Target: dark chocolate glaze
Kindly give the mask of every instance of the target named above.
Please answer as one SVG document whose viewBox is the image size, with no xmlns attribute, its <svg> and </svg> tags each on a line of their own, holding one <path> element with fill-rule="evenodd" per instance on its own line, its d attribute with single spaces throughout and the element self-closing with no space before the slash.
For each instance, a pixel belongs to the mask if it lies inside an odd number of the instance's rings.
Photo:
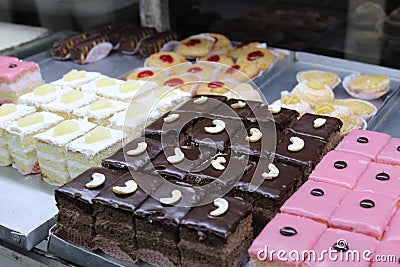
<svg viewBox="0 0 400 267">
<path fill-rule="evenodd" d="M 193 112 L 203 114 L 209 114 L 216 108 L 222 104 L 227 101 L 227 98 L 223 96 L 209 95 L 197 95 L 197 96 L 190 100 L 185 103 L 176 110 L 178 112 Z M 204 96 L 208 98 L 206 102 L 202 104 L 196 104 L 192 101 L 202 96 Z"/>
<path fill-rule="evenodd" d="M 211 112 L 210 115 L 211 115 L 222 118 L 239 119 L 244 120 L 249 116 L 255 117 L 254 116 L 252 109 L 253 110 L 262 104 L 261 102 L 255 101 L 248 101 L 236 99 L 229 99 L 222 105 L 221 105 Z M 235 109 L 231 107 L 231 105 L 236 103 L 239 101 L 246 102 L 246 106 L 242 108 L 237 108 Z"/>
<path fill-rule="evenodd" d="M 153 140 L 149 138 L 137 138 L 132 141 L 123 148 L 119 150 L 112 156 L 108 158 L 103 160 L 102 165 L 107 168 L 127 171 L 129 170 L 136 171 L 141 168 L 145 166 L 145 164 L 156 157 L 162 151 L 162 147 L 160 142 Z M 137 144 L 144 141 L 147 143 L 147 147 L 146 151 L 136 156 L 129 156 L 125 154 L 129 150 L 137 148 Z"/>
<path fill-rule="evenodd" d="M 274 123 L 270 122 L 263 125 L 259 125 L 258 123 L 246 123 L 246 131 L 239 130 L 234 136 L 238 138 L 231 138 L 231 148 L 235 153 L 246 154 L 246 155 L 260 157 L 265 158 L 269 157 L 276 147 L 276 145 L 282 137 L 282 132 L 276 132 L 273 124 Z M 262 134 L 262 138 L 256 142 L 250 142 L 246 141 L 246 137 L 250 135 L 250 128 L 256 128 L 260 130 Z"/>
<path fill-rule="evenodd" d="M 97 45 L 101 43 L 110 42 L 110 41 L 107 35 L 100 35 L 92 37 L 91 37 L 77 44 L 69 50 L 70 54 L 70 59 L 74 60 L 74 61 L 79 63 L 83 63 L 90 50 Z"/>
<path fill-rule="evenodd" d="M 276 157 L 281 161 L 285 162 L 289 162 L 294 165 L 304 168 L 308 168 L 309 167 L 313 168 L 321 157 L 321 156 L 325 151 L 326 146 L 326 142 L 321 141 L 321 140 L 302 135 L 291 133 L 290 132 L 282 136 L 281 142 L 277 145 L 276 152 Z M 288 150 L 288 146 L 291 144 L 290 139 L 292 137 L 298 137 L 304 140 L 305 145 L 303 149 L 297 152 L 293 152 Z"/>
<path fill-rule="evenodd" d="M 120 209 L 133 212 L 148 196 L 139 186 L 135 192 L 128 194 L 117 194 L 113 192 L 113 186 L 125 186 L 125 182 L 129 180 L 135 180 L 130 173 L 127 173 L 114 183 L 106 188 L 95 197 L 92 201 L 95 204 L 100 204 L 118 209 Z M 142 173 L 138 175 L 143 175 Z"/>
<path fill-rule="evenodd" d="M 275 166 L 279 169 L 280 173 L 276 178 L 268 180 L 263 180 L 262 184 L 252 193 L 257 194 L 267 198 L 274 199 L 278 201 L 282 199 L 287 197 L 287 194 L 289 194 L 302 178 L 302 173 L 299 169 L 292 166 L 280 163 L 274 162 Z M 248 192 L 253 189 L 250 183 L 254 177 L 260 179 L 263 172 L 267 172 L 269 171 L 268 167 L 269 161 L 259 161 L 258 164 L 252 167 L 247 174 L 244 175 L 235 187 L 239 190 L 243 191 Z"/>
<path fill-rule="evenodd" d="M 137 48 L 137 46 L 140 42 L 141 40 L 145 38 L 153 35 L 157 32 L 155 28 L 142 27 L 133 33 L 129 35 L 123 36 L 120 40 L 120 49 L 122 53 L 126 53 L 130 54 L 134 52 Z"/>
<path fill-rule="evenodd" d="M 289 109 L 283 108 L 280 109 L 282 110 L 278 113 L 274 114 L 273 113 L 271 117 L 271 112 L 268 111 L 268 107 L 264 105 L 261 105 L 253 110 L 253 115 L 249 114 L 246 119 L 251 122 L 255 122 L 264 123 L 271 121 L 272 117 L 276 125 L 277 130 L 282 131 L 289 127 L 292 123 L 296 121 L 299 114 L 297 111 Z"/>
<path fill-rule="evenodd" d="M 178 40 L 178 37 L 176 33 L 169 31 L 164 31 L 166 32 L 157 33 L 142 40 L 138 52 L 142 57 L 147 57 L 154 53 L 156 53 L 160 51 L 164 44 L 170 41 L 177 40 Z"/>
<path fill-rule="evenodd" d="M 176 164 L 172 164 L 167 161 L 167 157 L 171 156 L 175 154 L 175 147 L 166 147 L 163 153 L 160 154 L 147 165 L 144 170 L 146 172 L 151 172 L 155 170 L 157 173 L 168 179 L 172 179 L 177 180 L 184 181 L 187 173 L 191 170 L 198 166 L 202 164 L 209 159 L 211 155 L 209 151 L 205 151 L 202 155 L 199 148 L 195 147 L 181 146 L 181 150 L 185 156 L 184 160 Z"/>
<path fill-rule="evenodd" d="M 360 202 L 360 206 L 363 208 L 370 209 L 368 208 L 373 208 L 375 205 L 374 201 L 373 201 L 369 199 L 365 199 Z"/>
<path fill-rule="evenodd" d="M 200 232 L 212 233 L 222 238 L 226 241 L 236 230 L 240 225 L 240 223 L 250 215 L 252 211 L 252 206 L 248 202 L 238 199 L 225 196 L 224 199 L 228 201 L 229 205 L 227 212 L 220 216 L 212 216 L 208 213 L 216 209 L 213 203 L 210 203 L 206 205 L 195 207 L 185 216 L 181 223 L 181 227 L 184 227 Z"/>
<path fill-rule="evenodd" d="M 94 197 L 100 192 L 109 186 L 120 178 L 123 174 L 119 172 L 103 168 L 91 168 L 80 175 L 71 181 L 55 190 L 55 195 L 67 195 L 77 200 L 87 203 L 91 204 Z M 92 173 L 100 173 L 105 175 L 106 179 L 104 183 L 98 187 L 90 189 L 85 186 L 88 182 L 92 181 Z"/>
<path fill-rule="evenodd" d="M 329 142 L 334 133 L 339 132 L 343 124 L 341 120 L 333 117 L 323 116 L 306 113 L 297 121 L 291 126 L 291 130 L 296 133 L 298 133 L 320 139 L 326 142 Z M 322 126 L 318 128 L 314 128 L 314 120 L 318 118 L 322 118 L 326 119 L 326 123 Z"/>
</svg>

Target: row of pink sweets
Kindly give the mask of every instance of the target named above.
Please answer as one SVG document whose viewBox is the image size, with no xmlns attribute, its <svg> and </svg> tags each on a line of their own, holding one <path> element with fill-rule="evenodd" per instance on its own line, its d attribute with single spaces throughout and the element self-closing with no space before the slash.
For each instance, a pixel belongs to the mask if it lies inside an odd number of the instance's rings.
<svg viewBox="0 0 400 267">
<path fill-rule="evenodd" d="M 39 65 L 33 62 L 23 61 L 19 59 L 14 57 L 4 56 L 0 56 L 0 104 L 5 103 L 12 102 L 16 102 L 21 95 L 31 92 L 35 88 L 40 85 L 44 83 L 40 71 Z"/>
<path fill-rule="evenodd" d="M 335 150 L 327 154 L 317 166 L 306 183 L 295 193 L 285 203 L 280 209 L 282 213 L 277 214 L 254 241 L 249 250 L 251 258 L 251 266 L 355 266 L 359 267 L 368 266 L 400 266 L 400 138 L 391 138 L 388 134 L 362 130 L 354 130 L 345 137 Z"/>
</svg>

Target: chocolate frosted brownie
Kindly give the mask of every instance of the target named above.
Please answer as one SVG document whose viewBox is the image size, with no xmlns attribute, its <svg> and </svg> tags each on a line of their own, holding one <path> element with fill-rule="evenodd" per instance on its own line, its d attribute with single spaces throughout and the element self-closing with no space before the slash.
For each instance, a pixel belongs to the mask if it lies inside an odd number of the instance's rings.
<svg viewBox="0 0 400 267">
<path fill-rule="evenodd" d="M 204 115 L 204 114 L 208 114 L 221 105 L 228 100 L 225 96 L 207 95 L 197 95 L 192 99 L 186 102 L 175 111 L 178 112 L 193 112 L 198 113 Z"/>
<path fill-rule="evenodd" d="M 273 118 L 274 123 L 275 121 L 276 129 L 279 131 L 283 131 L 287 128 L 289 127 L 296 121 L 299 114 L 297 111 L 289 109 L 283 108 L 280 109 L 280 111 L 275 113 L 268 111 L 268 106 L 264 105 L 263 105 L 256 107 L 253 111 L 253 115 L 251 115 L 251 114 L 247 116 L 247 120 L 251 122 L 257 122 L 257 121 L 262 124 L 263 123 L 267 122 L 267 124 Z M 271 113 L 272 114 L 272 118 L 271 117 Z"/>
<path fill-rule="evenodd" d="M 165 32 L 155 34 L 146 38 L 141 41 L 138 52 L 142 57 L 147 57 L 154 53 L 156 53 L 160 51 L 164 44 L 170 41 L 177 40 L 178 38 L 177 34 L 173 32 L 169 31 L 165 31 Z"/>
<path fill-rule="evenodd" d="M 100 192 L 119 179 L 122 175 L 121 173 L 103 168 L 91 168 L 80 175 L 70 182 L 62 186 L 55 191 L 55 198 L 59 211 L 57 221 L 57 229 L 55 233 L 60 236 L 80 245 L 89 246 L 93 245 L 92 240 L 94 237 L 94 218 L 92 217 L 93 209 L 92 199 Z M 90 188 L 87 187 L 87 183 L 92 182 L 92 175 L 100 175 L 98 174 L 106 176 L 104 182 L 96 187 Z"/>
<path fill-rule="evenodd" d="M 207 118 L 203 118 L 197 122 L 191 127 L 187 129 L 188 144 L 195 146 L 203 145 L 217 150 L 223 153 L 230 144 L 230 139 L 236 139 L 235 134 L 237 130 L 243 126 L 240 121 L 229 119 L 217 118 L 213 119 Z M 217 127 L 219 130 L 214 131 Z"/>
<path fill-rule="evenodd" d="M 170 112 L 161 117 L 145 128 L 144 133 L 146 138 L 151 138 L 158 141 L 162 141 L 164 145 L 173 145 L 184 144 L 186 140 L 186 129 L 191 126 L 200 119 L 199 114 L 192 112 Z"/>
<path fill-rule="evenodd" d="M 141 137 L 135 139 L 119 150 L 112 156 L 102 161 L 102 166 L 112 169 L 126 171 L 130 170 L 132 171 L 136 171 L 145 166 L 148 162 L 156 157 L 162 150 L 161 143 L 155 140 L 149 138 L 145 138 Z M 138 147 L 139 143 L 143 143 L 144 141 L 146 144 L 146 149 L 142 152 L 138 154 L 133 155 L 131 154 L 132 150 L 135 151 Z"/>
<path fill-rule="evenodd" d="M 184 146 L 178 147 L 166 147 L 163 153 L 160 154 L 155 158 L 145 167 L 144 172 L 150 173 L 155 171 L 156 172 L 167 179 L 177 180 L 180 181 L 184 181 L 188 172 L 195 169 L 198 166 L 202 164 L 209 159 L 212 155 L 211 151 L 204 149 L 200 150 L 200 149 L 196 147 Z M 174 163 L 169 162 L 168 159 L 170 157 L 176 155 L 176 149 L 180 149 L 184 156 L 180 162 Z"/>
<path fill-rule="evenodd" d="M 223 197 L 228 204 L 227 210 L 222 214 L 218 216 L 213 216 L 209 214 L 217 208 L 213 203 L 193 208 L 181 221 L 180 234 L 181 240 L 179 244 L 179 248 L 181 253 L 181 262 L 182 266 L 233 266 L 236 259 L 243 253 L 245 253 L 252 240 L 252 229 L 251 225 L 252 219 L 252 207 L 248 202 L 230 197 Z"/>
<path fill-rule="evenodd" d="M 232 151 L 239 154 L 245 154 L 250 156 L 254 160 L 261 158 L 270 158 L 274 151 L 275 151 L 276 145 L 282 137 L 282 133 L 275 131 L 275 126 L 273 122 L 269 120 L 269 123 L 260 124 L 256 123 L 246 123 L 245 131 L 241 130 L 236 133 L 234 139 L 231 139 L 231 144 L 230 146 Z"/>
<path fill-rule="evenodd" d="M 175 205 L 166 205 L 151 197 L 149 197 L 144 201 L 134 213 L 134 221 L 136 228 L 136 234 L 138 247 L 137 256 L 140 260 L 141 249 L 148 249 L 160 252 L 167 257 L 176 265 L 178 265 L 180 261 L 180 255 L 178 247 L 179 237 L 179 225 L 181 221 L 191 209 L 190 207 L 177 206 L 179 202 Z"/>
<path fill-rule="evenodd" d="M 304 180 L 302 172 L 298 168 L 285 164 L 274 162 L 274 166 L 270 166 L 271 161 L 263 161 L 261 160 L 248 171 L 248 173 L 244 175 L 234 188 L 230 194 L 236 197 L 240 197 L 253 205 L 253 219 L 254 235 L 256 236 L 271 219 L 278 213 L 280 208 L 287 199 L 297 190 Z M 275 167 L 279 172 L 274 172 Z M 257 187 L 255 186 L 261 184 Z"/>
<path fill-rule="evenodd" d="M 275 155 L 275 159 L 280 162 L 288 164 L 296 167 L 302 169 L 305 175 L 308 176 L 316 165 L 329 150 L 326 142 L 307 136 L 288 132 L 282 136 L 281 142 L 277 145 Z"/>
<path fill-rule="evenodd" d="M 248 117 L 253 118 L 254 116 L 253 110 L 257 108 L 262 105 L 262 102 L 236 99 L 229 99 L 223 104 L 225 105 L 221 105 L 209 113 L 209 114 L 217 117 L 235 119 L 246 120 L 247 118 Z"/>
<path fill-rule="evenodd" d="M 306 113 L 297 121 L 292 125 L 290 131 L 304 135 L 310 136 L 321 140 L 326 142 L 329 150 L 331 150 L 339 143 L 340 139 L 340 130 L 343 124 L 341 120 L 337 118 L 326 116 L 317 115 Z"/>
<path fill-rule="evenodd" d="M 137 31 L 130 35 L 122 37 L 120 40 L 120 49 L 122 53 L 129 54 L 133 54 L 137 51 L 139 42 L 146 37 L 156 34 L 156 29 L 154 28 L 149 28 L 143 27 L 145 28 L 139 28 Z"/>
<path fill-rule="evenodd" d="M 133 213 L 148 196 L 141 188 L 137 188 L 137 190 L 126 194 L 114 193 L 114 187 L 126 187 L 125 183 L 129 181 L 133 181 L 137 180 L 137 176 L 146 176 L 145 174 L 137 173 L 127 173 L 114 183 L 98 194 L 93 200 L 94 205 L 95 229 L 96 235 L 94 242 L 96 246 L 106 246 L 111 244 L 117 246 L 132 256 L 137 248 L 135 229 L 133 218 Z M 141 178 L 146 179 L 146 177 Z"/>
</svg>

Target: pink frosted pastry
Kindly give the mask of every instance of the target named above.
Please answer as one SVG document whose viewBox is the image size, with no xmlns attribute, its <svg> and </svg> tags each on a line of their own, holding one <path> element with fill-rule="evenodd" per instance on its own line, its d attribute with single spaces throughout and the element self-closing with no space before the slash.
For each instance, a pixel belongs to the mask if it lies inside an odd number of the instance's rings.
<svg viewBox="0 0 400 267">
<path fill-rule="evenodd" d="M 372 161 L 376 161 L 377 156 L 384 146 L 388 143 L 391 138 L 388 134 L 378 132 L 363 130 L 352 130 L 338 145 L 335 150 L 349 152 L 363 155 L 369 157 Z"/>
<path fill-rule="evenodd" d="M 31 91 L 38 86 L 43 83 L 38 64 L 32 62 L 18 61 L 10 62 L 10 64 L 0 65 L 0 103 L 17 101 L 19 96 L 23 94 L 27 93 Z"/>
<path fill-rule="evenodd" d="M 366 170 L 360 178 L 354 189 L 355 190 L 363 191 L 367 191 L 375 193 L 393 197 L 398 201 L 400 200 L 400 167 L 395 167 L 390 165 L 371 162 Z"/>
<path fill-rule="evenodd" d="M 329 222 L 329 225 L 333 227 L 356 232 L 371 236 L 381 240 L 384 231 L 395 211 L 396 207 L 396 202 L 393 198 L 368 192 L 358 191 L 348 191 L 340 203 L 338 208 L 333 213 Z"/>
<path fill-rule="evenodd" d="M 367 166 L 370 161 L 368 157 L 353 154 L 344 152 L 336 151 L 331 151 L 323 158 L 311 174 L 309 178 L 316 181 L 324 182 L 333 184 L 345 187 L 351 189 L 355 186 L 362 173 L 366 170 Z"/>
<path fill-rule="evenodd" d="M 292 250 L 298 251 L 301 255 L 302 251 L 309 250 L 313 247 L 317 240 L 326 229 L 325 225 L 309 219 L 286 214 L 278 213 L 254 240 L 248 251 L 251 258 L 251 264 L 259 266 L 266 266 L 271 263 L 289 266 L 300 266 L 303 261 L 301 258 L 297 259 L 290 259 L 289 254 Z M 277 252 L 281 250 L 285 252 L 278 256 Z M 276 251 L 273 255 L 272 251 Z"/>
<path fill-rule="evenodd" d="M 399 208 L 391 220 L 384 234 L 383 240 L 387 241 L 391 240 L 395 240 L 400 241 L 400 210 Z"/>
<path fill-rule="evenodd" d="M 377 162 L 388 164 L 396 165 L 400 165 L 400 138 L 392 138 L 380 152 L 377 158 Z"/>
<path fill-rule="evenodd" d="M 20 62 L 19 61 L 19 59 L 15 57 L 1 56 L 0 57 L 0 67 L 5 66 L 9 66 L 11 64 Z"/>
<path fill-rule="evenodd" d="M 377 240 L 371 237 L 364 235 L 341 230 L 339 229 L 334 229 L 330 228 L 325 231 L 312 249 L 315 253 L 316 257 L 310 256 L 310 259 L 305 262 L 303 266 L 314 267 L 349 266 L 366 267 L 370 266 L 367 256 L 364 260 L 363 255 L 365 253 L 371 257 L 378 244 Z M 328 251 L 325 255 L 324 251 Z M 359 260 L 356 256 L 359 255 Z"/>
<path fill-rule="evenodd" d="M 331 215 L 338 206 L 340 201 L 348 190 L 342 187 L 325 183 L 313 181 L 309 180 L 296 192 L 287 200 L 281 208 L 281 212 L 287 213 L 308 218 L 313 219 L 319 222 L 326 223 L 328 222 Z"/>
<path fill-rule="evenodd" d="M 374 261 L 371 266 L 374 267 L 399 267 L 400 265 L 400 254 L 399 250 L 400 246 L 400 241 L 382 241 L 378 246 L 373 256 L 373 261 Z M 378 259 L 379 256 L 379 261 Z"/>
</svg>

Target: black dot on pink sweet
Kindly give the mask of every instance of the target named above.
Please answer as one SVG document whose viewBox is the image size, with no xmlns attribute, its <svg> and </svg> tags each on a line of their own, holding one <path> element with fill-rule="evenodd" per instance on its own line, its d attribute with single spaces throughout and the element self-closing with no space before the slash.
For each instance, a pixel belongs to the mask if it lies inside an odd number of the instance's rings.
<svg viewBox="0 0 400 267">
<path fill-rule="evenodd" d="M 375 205 L 374 201 L 373 201 L 369 199 L 365 199 L 360 202 L 360 206 L 363 208 L 369 209 L 374 207 Z"/>
<path fill-rule="evenodd" d="M 324 191 L 322 189 L 316 188 L 311 190 L 311 195 L 318 197 L 320 197 L 324 195 Z"/>
<path fill-rule="evenodd" d="M 400 153 L 400 146 L 398 146 L 397 148 L 397 152 L 398 150 Z"/>
<path fill-rule="evenodd" d="M 334 243 L 333 247 L 336 251 L 341 252 L 345 252 L 349 250 L 349 248 L 347 244 L 340 244 L 337 242 L 335 243 Z"/>
<path fill-rule="evenodd" d="M 288 227 L 284 227 L 280 229 L 280 234 L 284 236 L 293 236 L 297 234 L 297 232 L 294 228 L 290 227 L 286 226 Z"/>
<path fill-rule="evenodd" d="M 378 180 L 382 181 L 386 181 L 390 179 L 390 175 L 386 173 L 382 172 L 383 173 L 378 173 L 375 178 Z"/>
<path fill-rule="evenodd" d="M 17 66 L 17 64 L 11 64 L 10 63 L 9 68 L 16 68 Z"/>
<path fill-rule="evenodd" d="M 347 163 L 344 161 L 337 161 L 334 163 L 334 167 L 337 169 L 343 169 L 347 167 Z"/>
<path fill-rule="evenodd" d="M 368 138 L 366 137 L 359 137 L 357 140 L 358 143 L 360 143 L 364 144 L 369 142 Z"/>
</svg>

